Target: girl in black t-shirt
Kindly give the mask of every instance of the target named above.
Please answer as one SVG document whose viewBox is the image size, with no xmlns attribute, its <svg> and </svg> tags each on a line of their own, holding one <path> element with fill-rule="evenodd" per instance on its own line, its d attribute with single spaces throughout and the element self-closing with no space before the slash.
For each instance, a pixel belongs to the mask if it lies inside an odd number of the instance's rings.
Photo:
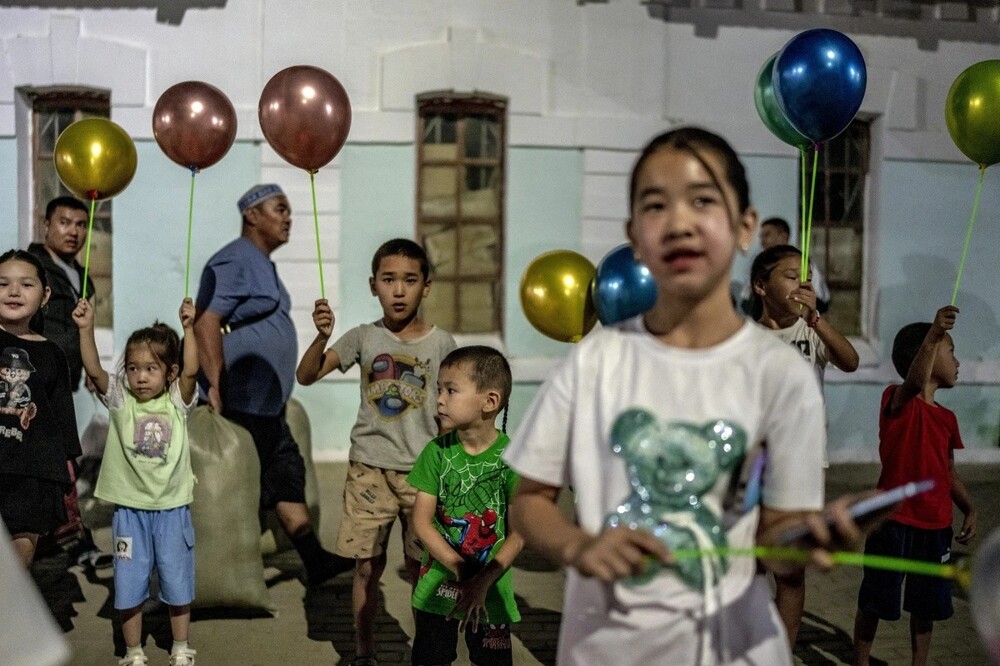
<svg viewBox="0 0 1000 666">
<path fill-rule="evenodd" d="M 70 485 L 67 461 L 81 454 L 67 363 L 61 348 L 29 329 L 31 317 L 44 306 L 50 294 L 44 269 L 35 255 L 19 250 L 11 250 L 0 256 L 0 515 L 12 536 L 15 548 L 26 568 L 32 563 L 38 537 L 53 530 L 67 521 L 63 498 Z"/>
</svg>

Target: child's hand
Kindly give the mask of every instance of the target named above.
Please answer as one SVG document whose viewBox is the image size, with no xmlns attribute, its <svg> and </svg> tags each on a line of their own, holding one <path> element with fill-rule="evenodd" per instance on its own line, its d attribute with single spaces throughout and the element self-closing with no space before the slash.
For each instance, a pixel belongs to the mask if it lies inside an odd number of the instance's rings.
<svg viewBox="0 0 1000 666">
<path fill-rule="evenodd" d="M 489 584 L 483 576 L 476 575 L 466 581 L 454 582 L 454 586 L 458 591 L 458 598 L 453 613 L 460 617 L 458 631 L 463 632 L 467 623 L 471 622 L 472 632 L 477 632 L 480 620 L 489 621 L 488 615 L 485 608 L 485 602 Z"/>
<path fill-rule="evenodd" d="M 90 304 L 86 299 L 81 298 L 78 302 L 76 307 L 71 315 L 74 322 L 80 329 L 89 329 L 94 327 L 94 314 L 93 309 Z"/>
<path fill-rule="evenodd" d="M 183 300 L 179 310 L 179 318 L 183 329 L 187 331 L 193 327 L 195 316 L 195 307 L 191 298 L 189 297 Z"/>
<path fill-rule="evenodd" d="M 948 305 L 939 309 L 936 314 L 933 323 L 934 326 L 944 331 L 950 330 L 954 327 L 959 309 L 952 305 Z"/>
<path fill-rule="evenodd" d="M 974 538 L 976 534 L 977 522 L 977 514 L 975 510 L 972 510 L 965 514 L 959 534 L 954 539 L 959 543 L 965 545 L 969 544 Z"/>
<path fill-rule="evenodd" d="M 800 304 L 800 316 L 808 322 L 812 319 L 817 307 L 817 298 L 810 282 L 802 282 L 799 286 L 790 292 L 788 298 L 794 302 Z"/>
<path fill-rule="evenodd" d="M 325 337 L 331 337 L 335 321 L 334 315 L 328 304 L 327 299 L 316 299 L 312 318 L 318 332 Z"/>
<path fill-rule="evenodd" d="M 884 521 L 897 506 L 890 506 L 878 512 L 864 517 L 857 522 L 851 517 L 849 510 L 852 504 L 876 493 L 871 492 L 842 496 L 827 504 L 821 512 L 810 512 L 803 518 L 790 524 L 786 521 L 769 530 L 771 538 L 757 539 L 760 544 L 766 546 L 777 541 L 779 546 L 808 549 L 810 563 L 824 570 L 829 570 L 834 564 L 831 554 L 836 551 L 859 551 L 863 544 L 864 536 Z M 790 528 L 804 523 L 809 530 L 807 535 L 791 543 L 782 542 L 781 534 Z M 797 567 L 786 562 L 767 561 L 767 567 L 779 573 Z"/>
<path fill-rule="evenodd" d="M 622 527 L 603 530 L 598 536 L 584 536 L 580 542 L 572 546 L 565 559 L 566 563 L 575 568 L 584 576 L 594 577 L 606 582 L 613 582 L 619 579 L 644 573 L 647 558 L 651 556 L 669 565 L 674 563 L 672 555 L 663 543 L 647 531 Z"/>
</svg>

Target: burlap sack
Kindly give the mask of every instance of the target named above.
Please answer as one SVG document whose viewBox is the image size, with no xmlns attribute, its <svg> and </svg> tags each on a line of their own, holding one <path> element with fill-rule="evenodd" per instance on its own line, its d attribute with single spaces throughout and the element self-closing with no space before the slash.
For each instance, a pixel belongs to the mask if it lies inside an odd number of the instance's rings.
<svg viewBox="0 0 1000 666">
<path fill-rule="evenodd" d="M 229 607 L 270 609 L 271 605 L 265 584 L 260 548 L 258 513 L 260 488 L 258 456 L 249 432 L 225 419 L 206 406 L 195 408 L 188 423 L 193 471 L 197 478 L 191 510 L 195 533 L 196 591 L 193 607 Z"/>
<path fill-rule="evenodd" d="M 319 533 L 319 493 L 312 456 L 311 431 L 308 415 L 301 403 L 291 398 L 286 405 L 286 420 L 292 435 L 298 446 L 305 463 L 305 488 L 306 502 L 315 531 Z M 281 528 L 274 511 L 265 511 L 261 518 L 261 532 L 260 545 L 262 554 L 267 555 L 292 549 L 292 545 Z"/>
</svg>

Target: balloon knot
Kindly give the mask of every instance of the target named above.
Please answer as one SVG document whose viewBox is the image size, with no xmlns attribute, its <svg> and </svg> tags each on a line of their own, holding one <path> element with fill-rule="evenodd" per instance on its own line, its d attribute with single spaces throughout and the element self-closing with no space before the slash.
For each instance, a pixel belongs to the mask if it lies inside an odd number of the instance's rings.
<svg viewBox="0 0 1000 666">
<path fill-rule="evenodd" d="M 86 194 L 87 199 L 92 200 L 96 200 L 95 201 L 99 199 L 100 192 L 97 190 L 88 190 Z"/>
</svg>

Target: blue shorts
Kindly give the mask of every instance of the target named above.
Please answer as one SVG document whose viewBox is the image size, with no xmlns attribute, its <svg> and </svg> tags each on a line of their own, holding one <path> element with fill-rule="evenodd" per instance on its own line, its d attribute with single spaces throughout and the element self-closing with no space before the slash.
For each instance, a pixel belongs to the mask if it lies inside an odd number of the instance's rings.
<svg viewBox="0 0 1000 666">
<path fill-rule="evenodd" d="M 195 588 L 194 567 L 194 531 L 189 507 L 185 506 L 167 510 L 141 510 L 117 506 L 112 517 L 112 546 L 114 558 L 115 608 L 121 610 L 138 607 L 148 598 L 151 572 L 155 566 L 159 579 L 160 599 L 166 604 L 173 606 L 187 605 L 193 601 Z"/>
<path fill-rule="evenodd" d="M 953 615 L 951 585 L 947 579 L 865 567 L 858 603 L 860 609 L 883 620 L 898 620 L 901 615 L 900 608 L 921 619 L 933 621 L 948 619 Z M 942 564 L 950 560 L 953 533 L 951 528 L 933 529 L 922 529 L 891 521 L 887 521 L 867 537 L 864 554 L 904 558 Z M 905 598 L 903 595 L 905 579 Z"/>
</svg>

